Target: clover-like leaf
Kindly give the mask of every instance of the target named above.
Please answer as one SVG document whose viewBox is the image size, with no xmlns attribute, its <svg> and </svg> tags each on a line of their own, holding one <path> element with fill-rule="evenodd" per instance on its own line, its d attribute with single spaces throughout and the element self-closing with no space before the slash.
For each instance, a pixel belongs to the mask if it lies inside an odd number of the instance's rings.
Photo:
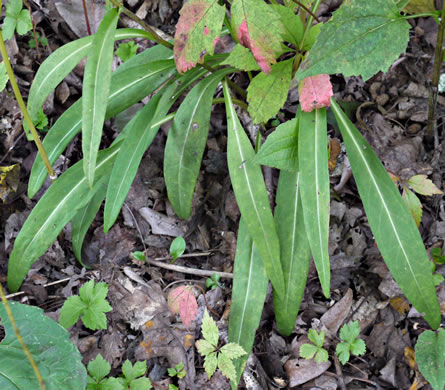
<svg viewBox="0 0 445 390">
<path fill-rule="evenodd" d="M 3 38 L 8 41 L 13 35 L 15 30 L 19 35 L 23 35 L 32 29 L 32 25 L 30 13 L 27 9 L 22 9 L 23 5 L 22 0 L 10 0 L 6 5 L 6 10 L 4 22 L 2 26 Z"/>
<path fill-rule="evenodd" d="M 95 379 L 97 383 L 101 381 L 104 377 L 108 375 L 111 369 L 111 367 L 109 363 L 103 358 L 101 354 L 98 354 L 96 358 L 92 361 L 88 363 L 87 369 L 90 376 Z"/>
</svg>

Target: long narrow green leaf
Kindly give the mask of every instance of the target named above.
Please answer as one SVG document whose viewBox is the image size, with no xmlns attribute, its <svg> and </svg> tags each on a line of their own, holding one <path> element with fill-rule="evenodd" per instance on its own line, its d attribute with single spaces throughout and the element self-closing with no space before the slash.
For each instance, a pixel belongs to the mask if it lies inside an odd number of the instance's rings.
<svg viewBox="0 0 445 390">
<path fill-rule="evenodd" d="M 227 157 L 230 177 L 237 202 L 244 220 L 262 259 L 268 276 L 279 296 L 284 296 L 284 279 L 280 261 L 280 248 L 273 218 L 261 169 L 254 161 L 255 153 L 234 109 L 227 82 L 223 83 L 226 107 L 228 140 Z"/>
<path fill-rule="evenodd" d="M 190 216 L 194 189 L 196 184 L 208 135 L 212 105 L 212 98 L 221 79 L 227 74 L 234 70 L 230 68 L 226 68 L 214 73 L 198 83 L 188 94 L 176 113 L 173 123 L 168 135 L 164 153 L 164 176 L 168 193 L 168 197 L 177 215 L 187 220 Z"/>
<path fill-rule="evenodd" d="M 232 300 L 229 323 L 229 342 L 233 342 L 242 346 L 248 354 L 235 360 L 237 383 L 231 386 L 236 389 L 254 342 L 255 333 L 260 321 L 268 286 L 268 280 L 263 263 L 254 245 L 243 218 L 241 218 L 238 232 L 237 245 L 234 268 L 234 275 L 232 293 Z"/>
<path fill-rule="evenodd" d="M 275 213 L 275 222 L 280 243 L 281 257 L 281 263 L 285 277 L 285 295 L 281 297 L 274 293 L 274 307 L 278 330 L 284 335 L 288 336 L 292 333 L 304 293 L 309 269 L 310 259 L 310 247 L 306 234 L 299 190 L 300 172 L 295 172 L 281 171 L 278 184 Z M 294 168 L 298 169 L 298 165 Z"/>
<path fill-rule="evenodd" d="M 159 126 L 152 127 L 152 120 L 162 94 L 158 93 L 136 114 L 126 127 L 127 134 L 121 146 L 121 149 L 116 159 L 108 188 L 104 214 L 104 231 L 107 233 L 115 221 L 120 211 L 136 174 L 143 155 L 157 133 Z M 167 112 L 170 107 L 166 107 Z"/>
<path fill-rule="evenodd" d="M 425 313 L 425 318 L 434 330 L 439 327 L 441 319 L 440 309 L 433 281 L 430 263 L 419 232 L 414 220 L 389 176 L 371 147 L 343 112 L 333 98 L 331 105 L 341 131 L 355 180 L 373 233 L 380 251 L 386 263 L 394 278 L 406 296 L 420 313 Z"/>
<path fill-rule="evenodd" d="M 330 196 L 328 162 L 327 129 L 326 109 L 322 108 L 309 112 L 299 111 L 299 164 L 301 176 L 301 187 L 300 191 L 306 232 L 323 291 L 326 297 L 330 297 L 330 266 L 328 250 L 329 224 L 329 206 Z"/>
<path fill-rule="evenodd" d="M 86 205 L 93 195 L 95 191 L 90 189 L 82 168 L 82 160 L 71 167 L 50 187 L 31 212 L 15 241 L 8 265 L 8 286 L 11 291 L 17 291 L 31 266 L 48 248 L 56 239 L 59 233 L 63 228 L 73 217 L 78 209 Z M 103 176 L 109 175 L 119 148 L 117 146 L 99 152 L 95 176 L 99 179 Z"/>
<path fill-rule="evenodd" d="M 158 61 L 139 64 L 135 66 L 127 67 L 122 71 L 117 71 L 113 74 L 110 94 L 108 98 L 108 104 L 106 116 L 107 119 L 114 116 L 123 111 L 160 87 L 169 77 L 176 72 L 175 65 L 173 60 L 162 60 Z M 47 152 L 50 163 L 54 163 L 69 143 L 79 132 L 81 128 L 82 99 L 80 99 L 67 110 L 66 110 L 53 126 L 45 138 L 43 144 Z M 45 180 L 47 173 L 46 169 L 40 154 L 37 154 L 32 170 L 28 186 L 28 196 L 33 197 Z M 146 56 L 145 60 L 150 60 Z"/>
<path fill-rule="evenodd" d="M 95 188 L 94 194 L 86 205 L 82 208 L 78 210 L 72 219 L 72 246 L 75 256 L 82 266 L 85 266 L 82 261 L 81 252 L 84 239 L 87 232 L 91 224 L 94 220 L 106 195 L 108 182 L 109 182 L 109 177 L 103 176 L 94 188 Z"/>
<path fill-rule="evenodd" d="M 110 88 L 112 69 L 114 38 L 113 38 L 119 15 L 117 9 L 113 8 L 106 13 L 93 39 L 92 45 L 88 53 L 83 82 L 82 117 L 82 144 L 84 171 L 91 188 L 94 183 L 94 176 L 97 156 L 102 135 L 102 130 L 107 109 L 107 105 Z"/>
<path fill-rule="evenodd" d="M 183 76 L 171 81 L 169 86 L 167 86 L 162 90 L 127 124 L 122 133 L 125 137 L 113 168 L 106 199 L 104 215 L 104 229 L 106 233 L 109 230 L 116 219 L 118 215 L 136 174 L 138 167 L 143 156 L 159 129 L 159 121 L 163 119 L 172 105 L 185 89 L 199 78 L 202 77 L 206 70 L 195 68 Z"/>
<path fill-rule="evenodd" d="M 92 44 L 93 36 L 87 36 L 62 46 L 55 51 L 42 63 L 37 71 L 29 92 L 27 108 L 33 121 L 38 119 L 38 114 L 48 96 L 57 86 L 74 68 L 87 54 Z M 147 38 L 148 33 L 143 30 L 137 29 L 120 29 L 115 32 L 114 39 L 116 40 L 138 38 Z M 169 53 L 171 53 L 170 49 L 164 48 Z"/>
</svg>

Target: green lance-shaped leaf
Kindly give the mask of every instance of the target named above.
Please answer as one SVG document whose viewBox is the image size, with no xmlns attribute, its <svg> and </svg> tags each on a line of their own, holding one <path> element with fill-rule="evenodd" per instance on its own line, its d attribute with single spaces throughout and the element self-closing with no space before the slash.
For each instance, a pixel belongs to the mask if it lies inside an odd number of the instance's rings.
<svg viewBox="0 0 445 390">
<path fill-rule="evenodd" d="M 68 332 L 62 327 L 43 313 L 42 309 L 33 306 L 21 304 L 14 302 L 9 303 L 17 328 L 36 364 L 48 390 L 55 389 L 85 390 L 87 382 L 87 372 L 82 363 L 82 357 L 74 344 L 70 341 Z M 5 390 L 22 390 L 41 389 L 34 371 L 17 338 L 10 320 L 7 315 L 4 305 L 0 303 L 0 312 L 1 324 L 5 329 L 6 337 L 0 342 L 0 389 Z"/>
<path fill-rule="evenodd" d="M 420 235 L 413 218 L 385 169 L 370 146 L 346 116 L 336 102 L 332 98 L 331 105 L 341 131 L 353 173 L 370 225 L 380 251 L 386 263 L 394 278 L 406 296 L 420 313 L 425 313 L 425 318 L 433 329 L 439 327 L 441 319 L 439 304 L 436 294 L 429 260 Z"/>
<path fill-rule="evenodd" d="M 180 17 L 176 26 L 176 30 L 174 42 L 174 56 L 178 72 L 182 73 L 194 67 L 198 63 L 203 63 L 205 54 L 213 55 L 215 45 L 215 41 L 220 35 L 225 13 L 225 6 L 219 5 L 219 0 L 190 0 L 185 3 L 180 12 Z"/>
<path fill-rule="evenodd" d="M 288 42 L 293 44 L 294 46 L 298 47 L 303 36 L 303 24 L 301 19 L 299 15 L 294 13 L 293 9 L 277 4 L 271 7 L 279 14 L 284 27 L 284 32 L 282 36 L 284 40 Z"/>
<path fill-rule="evenodd" d="M 230 68 L 225 68 L 209 76 L 197 84 L 187 95 L 177 112 L 167 138 L 164 154 L 164 176 L 169 199 L 177 215 L 184 219 L 190 218 L 193 195 L 208 135 L 213 96 L 216 88 L 222 78 L 234 70 Z"/>
<path fill-rule="evenodd" d="M 254 77 L 248 88 L 247 100 L 249 104 L 248 109 L 254 123 L 266 122 L 271 118 L 276 115 L 287 99 L 288 91 L 291 82 L 292 72 L 292 63 L 293 59 L 289 59 L 276 64 L 272 66 L 272 70 L 269 75 L 262 72 Z"/>
<path fill-rule="evenodd" d="M 110 118 L 123 111 L 157 89 L 175 72 L 174 63 L 172 60 L 165 60 L 150 62 L 148 56 L 145 56 L 145 60 L 149 61 L 148 63 L 131 66 L 125 66 L 129 63 L 136 64 L 131 61 L 139 57 L 136 56 L 121 66 L 125 68 L 120 72 L 121 67 L 113 74 L 110 93 L 108 100 L 106 119 Z M 48 158 L 51 164 L 55 162 L 71 140 L 78 134 L 81 128 L 82 99 L 79 100 L 65 111 L 52 127 L 43 142 L 44 147 L 48 154 Z M 45 180 L 47 173 L 46 169 L 40 154 L 37 154 L 32 170 L 28 186 L 28 196 L 33 197 Z"/>
<path fill-rule="evenodd" d="M 229 323 L 229 342 L 236 343 L 243 347 L 247 354 L 235 360 L 234 364 L 236 368 L 236 384 L 232 383 L 232 387 L 237 388 L 238 383 L 250 352 L 254 343 L 255 333 L 260 321 L 268 286 L 268 280 L 263 263 L 254 245 L 243 218 L 240 219 L 234 268 L 234 275 L 232 293 L 232 302 Z"/>
<path fill-rule="evenodd" d="M 120 151 L 116 159 L 111 176 L 106 199 L 104 215 L 104 229 L 106 233 L 109 230 L 116 219 L 119 213 L 133 181 L 143 155 L 151 143 L 160 128 L 159 121 L 163 119 L 172 105 L 186 88 L 207 72 L 205 69 L 195 69 L 180 77 L 175 80 L 171 80 L 169 85 L 163 89 L 141 110 L 136 115 L 125 127 L 121 135 L 125 138 L 121 146 Z"/>
<path fill-rule="evenodd" d="M 57 86 L 87 54 L 92 44 L 93 36 L 87 36 L 62 46 L 55 51 L 42 63 L 37 71 L 29 92 L 27 108 L 33 121 L 38 120 L 38 114 L 48 96 Z M 138 38 L 147 38 L 147 33 L 145 31 L 137 29 L 120 29 L 115 32 L 114 39 L 116 40 Z M 172 54 L 167 48 L 164 48 L 167 53 Z"/>
<path fill-rule="evenodd" d="M 106 195 L 109 177 L 102 177 L 94 188 L 95 190 L 94 194 L 85 206 L 78 210 L 72 219 L 72 246 L 74 254 L 82 266 L 85 266 L 82 261 L 81 252 L 84 239 L 87 232 L 91 224 L 94 220 Z"/>
<path fill-rule="evenodd" d="M 228 135 L 227 158 L 230 177 L 237 202 L 246 225 L 264 264 L 265 270 L 275 289 L 280 296 L 284 294 L 284 278 L 280 263 L 280 252 L 279 243 L 263 177 L 260 166 L 254 162 L 255 153 L 249 140 L 239 120 L 234 108 L 227 83 L 223 82 L 227 119 Z"/>
<path fill-rule="evenodd" d="M 279 15 L 268 5 L 262 0 L 234 0 L 231 9 L 231 24 L 238 40 L 243 46 L 249 48 L 263 72 L 270 73 L 272 69 L 271 65 L 276 63 L 276 58 L 281 52 L 281 36 L 284 32 L 284 28 Z"/>
<path fill-rule="evenodd" d="M 416 361 L 422 374 L 430 383 L 435 390 L 443 390 L 445 385 L 445 330 L 440 328 L 437 333 L 430 331 L 424 331 L 419 337 L 415 347 L 415 351 Z"/>
<path fill-rule="evenodd" d="M 275 213 L 275 222 L 280 243 L 281 257 L 281 263 L 285 277 L 285 293 L 283 298 L 274 293 L 274 306 L 278 330 L 284 335 L 288 336 L 292 333 L 304 293 L 309 269 L 310 257 L 310 246 L 306 234 L 299 190 L 300 172 L 293 172 L 281 171 L 278 186 Z"/>
<path fill-rule="evenodd" d="M 297 79 L 301 80 L 306 77 L 318 74 L 325 74 L 342 73 L 346 76 L 361 76 L 366 80 L 379 71 L 386 71 L 406 48 L 409 38 L 410 24 L 401 17 L 398 8 L 393 0 L 349 0 L 343 2 L 342 6 L 335 12 L 330 20 L 322 27 L 315 43 L 296 75 Z"/>
<path fill-rule="evenodd" d="M 329 298 L 330 292 L 330 266 L 328 250 L 329 224 L 329 207 L 330 195 L 328 161 L 327 130 L 326 108 L 321 108 L 308 113 L 299 110 L 299 164 L 301 175 L 301 198 L 306 231 L 324 295 Z"/>
<path fill-rule="evenodd" d="M 260 150 L 255 157 L 255 161 L 260 164 L 270 166 L 281 170 L 296 171 L 298 166 L 298 117 L 297 117 L 278 126 L 273 133 L 269 135 L 266 141 L 262 146 Z"/>
<path fill-rule="evenodd" d="M 59 233 L 63 228 L 74 216 L 79 208 L 84 207 L 94 194 L 94 188 L 90 190 L 87 180 L 82 169 L 82 160 L 69 169 L 54 182 L 34 208 L 19 233 L 15 241 L 8 265 L 8 286 L 11 291 L 17 291 L 33 263 L 41 256 L 56 239 Z M 118 147 L 114 147 L 99 152 L 95 174 L 98 179 L 111 173 L 111 168 L 118 151 Z"/>
<path fill-rule="evenodd" d="M 94 183 L 94 176 L 97 156 L 102 135 L 102 130 L 107 109 L 107 105 L 111 82 L 114 41 L 113 37 L 116 28 L 119 15 L 117 9 L 113 8 L 106 13 L 95 35 L 90 49 L 88 55 L 83 82 L 82 115 L 82 144 L 84 171 L 91 188 Z"/>
</svg>

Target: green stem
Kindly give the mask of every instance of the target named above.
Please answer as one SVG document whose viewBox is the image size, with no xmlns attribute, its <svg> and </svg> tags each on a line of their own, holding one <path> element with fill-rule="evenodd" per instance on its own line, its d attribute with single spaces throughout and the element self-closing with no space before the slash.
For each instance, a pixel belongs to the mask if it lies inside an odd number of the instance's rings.
<svg viewBox="0 0 445 390">
<path fill-rule="evenodd" d="M 10 62 L 1 30 L 0 31 L 0 52 L 2 56 L 9 79 L 11 85 L 16 99 L 19 105 L 20 109 L 29 128 L 35 143 L 47 169 L 49 176 L 53 181 L 56 177 L 52 167 L 49 161 L 45 150 L 37 132 L 34 126 L 22 97 L 21 93 L 18 87 Z M 1 0 L 0 1 L 0 10 L 1 8 Z"/>
<path fill-rule="evenodd" d="M 173 49 L 173 44 L 165 40 L 158 35 L 149 25 L 128 9 L 116 0 L 110 0 L 112 4 L 119 8 L 121 8 L 123 13 L 128 17 L 140 25 L 148 32 L 152 35 L 152 40 L 170 49 Z"/>
<path fill-rule="evenodd" d="M 10 307 L 1 284 L 0 285 L 0 296 L 4 306 L 7 315 L 9 319 L 14 332 L 26 356 L 29 361 L 32 368 L 36 376 L 40 386 L 41 390 L 46 390 L 45 384 L 37 365 L 36 364 L 20 333 L 18 329 Z M 0 10 L 1 8 L 1 0 L 0 2 Z"/>
<path fill-rule="evenodd" d="M 423 13 L 411 15 L 405 15 L 401 17 L 406 20 L 415 18 L 424 17 L 433 17 L 439 25 L 440 23 L 440 22 L 438 18 L 438 13 L 436 12 L 426 12 L 428 13 Z"/>
<path fill-rule="evenodd" d="M 225 13 L 224 20 L 224 22 L 232 38 L 235 43 L 239 43 L 237 38 L 232 28 L 230 21 L 229 21 L 227 13 Z"/>
<path fill-rule="evenodd" d="M 445 0 L 442 8 L 440 24 L 438 30 L 435 50 L 433 70 L 432 83 L 429 97 L 428 110 L 428 114 L 427 131 L 426 133 L 428 137 L 433 137 L 434 130 L 435 124 L 435 109 L 437 100 L 438 90 L 438 86 L 440 78 L 440 74 L 442 61 L 442 48 L 444 39 L 445 31 Z"/>
<path fill-rule="evenodd" d="M 302 57 L 302 52 L 304 44 L 304 42 L 308 33 L 310 29 L 316 13 L 321 2 L 321 0 L 316 0 L 309 15 L 304 27 L 303 35 L 302 39 L 298 48 L 299 54 L 300 55 L 296 56 L 294 62 L 293 61 L 292 78 L 293 78 L 295 74 L 299 67 Z"/>
<path fill-rule="evenodd" d="M 246 103 L 238 99 L 232 98 L 232 102 L 237 105 L 243 109 L 247 112 L 248 106 Z M 215 98 L 212 100 L 212 104 L 221 104 L 225 103 L 225 102 L 224 98 Z"/>
</svg>

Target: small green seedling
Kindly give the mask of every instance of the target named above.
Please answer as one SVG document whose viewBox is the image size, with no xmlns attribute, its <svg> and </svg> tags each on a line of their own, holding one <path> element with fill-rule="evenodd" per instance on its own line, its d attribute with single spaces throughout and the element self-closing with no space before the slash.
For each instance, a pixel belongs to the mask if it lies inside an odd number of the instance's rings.
<svg viewBox="0 0 445 390">
<path fill-rule="evenodd" d="M 133 258 L 139 261 L 144 262 L 146 261 L 146 257 L 144 252 L 140 251 L 134 251 L 136 252 L 132 252 L 132 254 Z"/>
<path fill-rule="evenodd" d="M 218 367 L 223 375 L 232 381 L 236 381 L 236 371 L 232 360 L 247 354 L 246 351 L 239 345 L 235 343 L 228 343 L 220 348 L 218 347 L 219 331 L 215 321 L 211 318 L 206 310 L 203 317 L 201 330 L 204 338 L 197 341 L 196 344 L 198 351 L 204 358 L 204 369 L 210 379 Z"/>
<path fill-rule="evenodd" d="M 99 354 L 96 359 L 90 362 L 87 367 L 88 373 L 88 377 L 87 390 L 124 390 L 124 388 L 117 378 L 112 377 L 104 379 L 110 373 L 111 367 L 109 363 Z"/>
<path fill-rule="evenodd" d="M 38 44 L 39 44 L 42 46 L 48 46 L 48 39 L 45 37 L 41 37 L 39 33 L 36 32 L 36 36 Z M 36 48 L 36 44 L 34 36 L 33 38 L 32 36 L 28 42 L 29 48 L 34 49 L 32 48 Z"/>
<path fill-rule="evenodd" d="M 169 384 L 168 390 L 178 390 L 178 387 L 172 384 Z"/>
<path fill-rule="evenodd" d="M 132 58 L 136 55 L 138 47 L 134 41 L 132 41 L 125 43 L 121 43 L 118 48 L 115 52 L 116 55 L 124 62 Z"/>
<path fill-rule="evenodd" d="M 184 238 L 180 236 L 177 236 L 172 242 L 170 246 L 170 255 L 172 258 L 172 263 L 184 253 L 186 245 Z"/>
<path fill-rule="evenodd" d="M 436 264 L 433 262 L 431 262 L 431 266 L 433 279 L 434 284 L 436 287 L 440 285 L 443 282 L 444 278 L 441 274 L 435 272 L 436 270 Z"/>
<path fill-rule="evenodd" d="M 108 293 L 108 285 L 103 282 L 98 283 L 95 285 L 93 280 L 90 280 L 79 289 L 79 295 L 75 295 L 68 298 L 65 302 L 61 310 L 59 318 L 59 322 L 63 327 L 68 328 L 75 324 L 80 316 L 84 325 L 91 330 L 102 329 L 106 329 L 106 318 L 105 313 L 110 311 L 113 309 L 105 299 Z"/>
<path fill-rule="evenodd" d="M 215 273 L 213 273 L 210 278 L 207 278 L 206 281 L 206 285 L 207 289 L 212 289 L 210 290 L 216 289 L 216 288 L 221 286 L 220 282 L 219 282 L 221 277 L 219 274 Z"/>
<path fill-rule="evenodd" d="M 175 377 L 175 376 L 181 379 L 182 377 L 183 379 L 186 375 L 186 373 L 184 369 L 184 365 L 182 362 L 178 364 L 173 368 L 168 368 L 168 373 L 170 377 Z"/>
<path fill-rule="evenodd" d="M 24 35 L 25 34 L 32 29 L 32 25 L 30 13 L 27 9 L 23 9 L 23 5 L 22 0 L 10 0 L 6 5 L 6 13 L 4 21 L 2 26 L 3 38 L 7 40 L 11 39 L 15 31 L 20 35 Z"/>
<path fill-rule="evenodd" d="M 147 390 L 152 388 L 152 384 L 149 378 L 143 377 L 146 373 L 147 369 L 147 362 L 145 361 L 135 362 L 134 367 L 128 359 L 124 363 L 122 367 L 123 376 L 117 379 L 121 384 L 123 389 L 140 390 Z"/>
<path fill-rule="evenodd" d="M 360 333 L 360 327 L 357 320 L 350 323 L 343 325 L 340 331 L 340 339 L 343 341 L 337 345 L 336 349 L 336 353 L 341 363 L 344 364 L 349 361 L 350 357 L 350 353 L 356 356 L 362 356 L 366 351 L 366 346 L 364 341 L 358 337 Z"/>
<path fill-rule="evenodd" d="M 6 86 L 7 82 L 9 79 L 8 74 L 7 76 L 6 68 L 4 62 L 1 62 L 0 65 L 0 93 Z"/>
<path fill-rule="evenodd" d="M 434 262 L 436 264 L 440 265 L 445 264 L 445 257 L 442 252 L 442 249 L 440 248 L 434 248 L 432 249 L 431 250 L 431 255 Z"/>
<path fill-rule="evenodd" d="M 312 359 L 315 355 L 315 360 L 317 363 L 328 362 L 328 354 L 327 350 L 323 348 L 324 341 L 325 337 L 325 332 L 321 331 L 319 334 L 315 329 L 310 329 L 308 335 L 309 340 L 314 344 L 307 343 L 300 346 L 300 356 L 306 359 Z"/>
</svg>

